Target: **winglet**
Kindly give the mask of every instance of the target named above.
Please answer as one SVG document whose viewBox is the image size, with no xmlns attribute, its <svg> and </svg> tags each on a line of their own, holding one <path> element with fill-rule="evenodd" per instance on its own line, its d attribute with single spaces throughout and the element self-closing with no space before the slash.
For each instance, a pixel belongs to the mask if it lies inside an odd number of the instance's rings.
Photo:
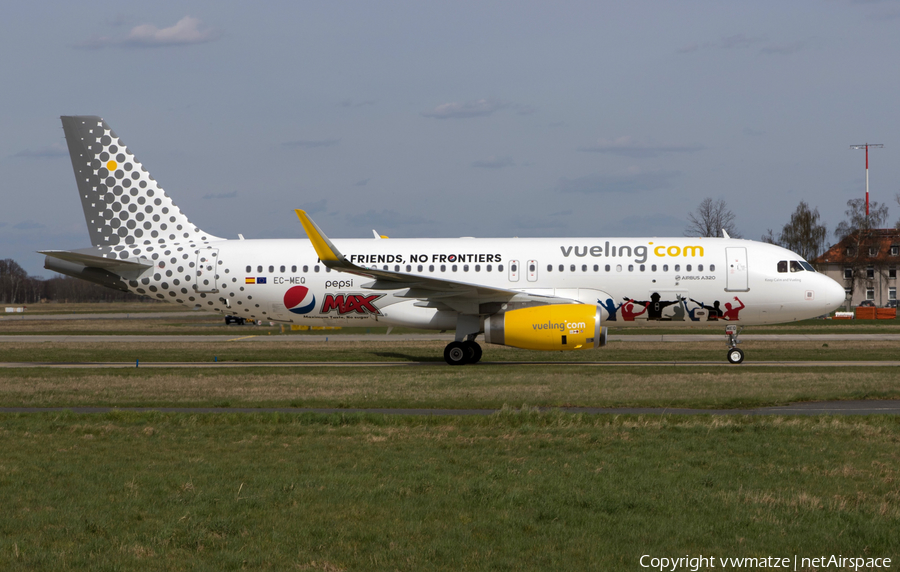
<svg viewBox="0 0 900 572">
<path fill-rule="evenodd" d="M 297 215 L 316 251 L 319 258 L 326 266 L 333 266 L 342 265 L 346 262 L 344 257 L 328 238 L 324 234 L 314 221 L 309 217 L 305 211 L 296 208 L 295 212 Z"/>
</svg>

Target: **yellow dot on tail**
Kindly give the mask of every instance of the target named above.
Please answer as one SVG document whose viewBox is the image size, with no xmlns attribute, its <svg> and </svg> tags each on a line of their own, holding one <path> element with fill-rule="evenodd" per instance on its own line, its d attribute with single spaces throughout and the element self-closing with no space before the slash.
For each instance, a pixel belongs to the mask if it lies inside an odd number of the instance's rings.
<svg viewBox="0 0 900 572">
<path fill-rule="evenodd" d="M 116 170 L 117 166 L 117 162 L 113 160 L 110 160 L 106 165 L 107 169 L 112 172 Z"/>
</svg>

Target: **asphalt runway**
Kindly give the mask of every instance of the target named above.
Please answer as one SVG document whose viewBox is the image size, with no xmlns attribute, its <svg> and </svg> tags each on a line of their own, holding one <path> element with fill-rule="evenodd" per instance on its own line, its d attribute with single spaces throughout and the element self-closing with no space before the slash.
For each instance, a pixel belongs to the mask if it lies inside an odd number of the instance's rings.
<svg viewBox="0 0 900 572">
<path fill-rule="evenodd" d="M 900 400 L 837 401 L 812 403 L 798 403 L 789 405 L 748 409 L 707 409 L 659 408 L 536 408 L 541 411 L 557 411 L 595 415 L 611 414 L 616 415 L 741 415 L 761 416 L 782 415 L 874 415 L 879 414 L 900 415 Z M 81 414 L 101 414 L 117 411 L 153 412 L 198 414 L 247 413 L 273 413 L 296 414 L 311 413 L 334 414 L 358 414 L 362 413 L 392 415 L 422 415 L 427 416 L 492 415 L 502 411 L 495 409 L 395 409 L 373 408 L 195 408 L 147 407 L 125 408 L 103 407 L 62 407 L 56 408 L 28 407 L 0 407 L 0 413 L 59 413 L 68 411 Z"/>
<path fill-rule="evenodd" d="M 0 343 L 43 343 L 47 342 L 62 343 L 136 343 L 159 342 L 195 343 L 226 342 L 282 342 L 287 343 L 336 342 L 452 341 L 454 337 L 451 333 L 417 334 L 290 334 L 260 335 L 246 331 L 228 335 L 43 335 L 0 335 Z M 870 341 L 900 341 L 900 334 L 745 334 L 740 336 L 741 341 Z M 610 341 L 657 342 L 724 342 L 726 338 L 724 332 L 720 334 L 657 334 L 609 335 Z"/>
<path fill-rule="evenodd" d="M 373 362 L 348 361 L 308 362 L 230 362 L 222 361 L 198 362 L 0 362 L 0 369 L 52 368 L 57 369 L 114 369 L 118 368 L 169 369 L 223 369 L 246 368 L 341 368 L 345 367 L 358 368 L 449 367 L 442 359 L 432 361 L 395 361 Z M 476 365 L 463 367 L 498 367 L 520 365 L 532 366 L 539 365 L 566 367 L 613 367 L 618 366 L 641 367 L 695 367 L 702 366 L 722 368 L 751 367 L 900 367 L 900 361 L 751 361 L 736 365 L 718 361 L 616 361 L 594 362 L 572 361 L 511 361 L 495 362 L 483 361 Z"/>
</svg>

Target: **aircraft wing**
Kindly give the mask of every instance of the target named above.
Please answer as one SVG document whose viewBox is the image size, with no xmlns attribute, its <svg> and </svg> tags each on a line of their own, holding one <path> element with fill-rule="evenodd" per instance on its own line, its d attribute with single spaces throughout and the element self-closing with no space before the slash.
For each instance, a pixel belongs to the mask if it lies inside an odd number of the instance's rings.
<svg viewBox="0 0 900 572">
<path fill-rule="evenodd" d="M 296 213 L 323 264 L 334 270 L 374 279 L 371 283 L 363 284 L 361 287 L 372 290 L 400 290 L 393 295 L 400 298 L 418 299 L 424 302 L 417 305 L 455 310 L 466 314 L 494 313 L 500 309 L 498 304 L 495 310 L 489 303 L 528 302 L 536 302 L 546 304 L 573 304 L 579 301 L 553 296 L 545 296 L 472 283 L 359 266 L 348 261 L 308 215 L 305 211 L 297 209 Z"/>
</svg>

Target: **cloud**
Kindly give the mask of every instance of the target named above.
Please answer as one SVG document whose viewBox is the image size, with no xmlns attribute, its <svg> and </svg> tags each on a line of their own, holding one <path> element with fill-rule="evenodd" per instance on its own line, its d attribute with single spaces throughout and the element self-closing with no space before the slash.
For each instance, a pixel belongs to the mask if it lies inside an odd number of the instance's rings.
<svg viewBox="0 0 900 572">
<path fill-rule="evenodd" d="M 746 136 L 749 136 L 756 137 L 765 135 L 765 133 L 766 132 L 757 130 L 750 128 L 744 128 L 742 133 Z"/>
<path fill-rule="evenodd" d="M 510 107 L 511 103 L 488 99 L 482 99 L 478 100 L 461 103 L 454 102 L 441 104 L 437 106 L 430 112 L 422 112 L 421 115 L 428 117 L 439 119 L 458 119 L 489 116 L 497 111 Z"/>
<path fill-rule="evenodd" d="M 509 221 L 513 228 L 525 230 L 552 229 L 564 229 L 568 228 L 568 224 L 560 220 L 543 217 L 539 218 L 535 217 L 515 217 Z"/>
<path fill-rule="evenodd" d="M 370 178 L 366 178 L 366 179 L 361 180 L 354 183 L 354 186 L 366 186 L 369 181 L 371 180 Z"/>
<path fill-rule="evenodd" d="M 13 225 L 13 228 L 19 230 L 31 230 L 36 229 L 45 228 L 45 225 L 30 220 L 28 221 L 24 221 L 17 224 Z"/>
<path fill-rule="evenodd" d="M 474 161 L 471 165 L 473 167 L 493 169 L 499 169 L 510 166 L 515 166 L 515 163 L 511 157 L 501 157 L 491 156 L 485 159 Z"/>
<path fill-rule="evenodd" d="M 691 153 L 700 151 L 705 148 L 700 145 L 688 145 L 684 144 L 668 145 L 658 145 L 643 143 L 626 136 L 611 140 L 600 139 L 595 145 L 578 147 L 578 151 L 600 153 L 636 158 L 650 158 L 657 157 L 665 153 Z"/>
<path fill-rule="evenodd" d="M 188 45 L 206 43 L 216 39 L 220 36 L 216 31 L 210 28 L 202 28 L 200 20 L 191 16 L 186 16 L 170 27 L 161 29 L 152 24 L 141 24 L 132 28 L 126 38 L 122 39 L 107 37 L 98 37 L 92 38 L 75 46 L 79 48 L 98 49 L 110 46 L 141 48 Z"/>
<path fill-rule="evenodd" d="M 326 211 L 327 199 L 323 199 L 310 203 L 306 203 L 299 208 L 305 211 L 311 215 Z"/>
<path fill-rule="evenodd" d="M 348 108 L 368 106 L 370 105 L 374 105 L 378 102 L 375 100 L 367 100 L 359 102 L 355 102 L 350 99 L 339 102 L 340 107 Z"/>
<path fill-rule="evenodd" d="M 626 193 L 657 190 L 672 187 L 671 180 L 678 177 L 682 173 L 675 171 L 653 171 L 651 172 L 640 172 L 621 176 L 596 174 L 573 179 L 561 178 L 556 188 L 557 192 L 590 194 L 599 193 Z"/>
<path fill-rule="evenodd" d="M 203 196 L 202 199 L 225 199 L 236 198 L 238 194 L 237 190 L 232 192 L 210 193 Z"/>
<path fill-rule="evenodd" d="M 66 147 L 61 144 L 55 144 L 35 149 L 28 149 L 20 151 L 14 154 L 13 157 L 24 158 L 39 158 L 37 159 L 49 158 L 68 157 L 68 151 Z"/>
<path fill-rule="evenodd" d="M 763 47 L 760 51 L 760 53 L 770 55 L 791 55 L 800 51 L 805 47 L 806 43 L 807 42 L 800 41 L 784 44 L 774 44 Z"/>
<path fill-rule="evenodd" d="M 701 43 L 703 44 L 694 43 L 686 45 L 676 50 L 677 53 L 690 53 L 702 50 L 711 50 L 716 49 L 723 50 L 744 49 L 763 41 L 763 38 L 757 37 L 749 37 L 743 34 L 735 34 L 737 35 L 728 36 L 716 41 Z"/>
<path fill-rule="evenodd" d="M 355 226 L 369 227 L 398 228 L 406 226 L 428 224 L 434 224 L 433 220 L 416 215 L 401 213 L 391 210 L 383 210 L 379 213 L 371 209 L 366 212 L 354 215 L 348 215 L 348 221 Z"/>
<path fill-rule="evenodd" d="M 340 139 L 328 139 L 324 140 L 300 140 L 285 142 L 281 146 L 293 148 L 313 148 L 328 147 L 336 145 L 340 142 Z"/>
</svg>

